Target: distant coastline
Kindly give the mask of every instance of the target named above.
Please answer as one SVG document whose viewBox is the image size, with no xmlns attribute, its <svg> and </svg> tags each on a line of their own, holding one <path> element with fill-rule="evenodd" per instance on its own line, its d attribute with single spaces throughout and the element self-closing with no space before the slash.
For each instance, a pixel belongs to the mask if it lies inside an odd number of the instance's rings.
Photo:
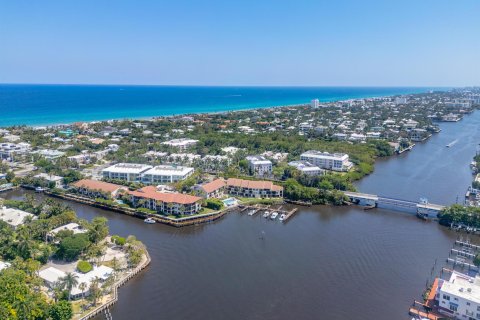
<svg viewBox="0 0 480 320">
<path fill-rule="evenodd" d="M 176 86 L 136 86 L 114 85 L 38 85 L 0 84 L 0 109 L 2 113 L 0 120 L 0 127 L 19 125 L 36 126 L 44 126 L 66 124 L 70 123 L 128 119 L 147 119 L 185 114 L 214 113 L 302 105 L 310 103 L 310 99 L 318 99 L 322 102 L 327 102 L 420 93 L 436 90 L 444 91 L 451 88 L 417 87 L 198 87 Z"/>
</svg>

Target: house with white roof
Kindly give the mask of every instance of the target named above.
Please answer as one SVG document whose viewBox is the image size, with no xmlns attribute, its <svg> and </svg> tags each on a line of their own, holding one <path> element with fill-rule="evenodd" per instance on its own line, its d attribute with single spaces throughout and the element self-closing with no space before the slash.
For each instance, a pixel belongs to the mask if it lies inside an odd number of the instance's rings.
<svg viewBox="0 0 480 320">
<path fill-rule="evenodd" d="M 347 154 L 339 153 L 331 153 L 313 150 L 302 153 L 299 160 L 305 161 L 324 169 L 335 171 L 348 171 L 354 165 L 349 161 L 349 157 Z"/>
<path fill-rule="evenodd" d="M 152 168 L 152 166 L 143 164 L 123 163 L 119 163 L 102 170 L 102 174 L 104 178 L 109 179 L 124 180 L 130 182 L 137 182 L 141 181 L 142 175 L 143 173 Z"/>
<path fill-rule="evenodd" d="M 164 145 L 168 145 L 168 146 L 177 148 L 181 150 L 185 150 L 190 147 L 195 145 L 198 141 L 198 140 L 191 139 L 187 138 L 182 138 L 178 139 L 175 139 L 163 142 L 161 143 Z"/>
<path fill-rule="evenodd" d="M 190 176 L 194 173 L 194 168 L 190 167 L 181 166 L 173 165 L 160 165 L 149 169 L 142 174 L 142 182 L 146 184 L 158 184 L 178 182 L 179 181 L 184 180 Z"/>
<path fill-rule="evenodd" d="M 0 209 L 0 220 L 3 221 L 11 226 L 11 227 L 16 228 L 21 225 L 25 222 L 25 219 L 29 218 L 36 219 L 37 217 L 30 213 L 20 210 L 12 208 L 2 207 Z"/>
<path fill-rule="evenodd" d="M 302 173 L 306 175 L 312 176 L 316 176 L 325 174 L 325 170 L 324 170 L 317 166 L 313 165 L 310 163 L 306 161 L 292 161 L 287 164 L 293 167 L 294 167 Z"/>
</svg>

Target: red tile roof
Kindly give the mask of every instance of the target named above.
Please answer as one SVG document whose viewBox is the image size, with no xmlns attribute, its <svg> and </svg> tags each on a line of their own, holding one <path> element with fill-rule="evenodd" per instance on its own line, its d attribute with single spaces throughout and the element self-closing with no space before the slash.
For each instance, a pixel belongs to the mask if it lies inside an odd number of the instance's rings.
<svg viewBox="0 0 480 320">
<path fill-rule="evenodd" d="M 215 180 L 214 180 L 201 186 L 202 190 L 206 192 L 206 193 L 210 193 L 223 187 L 227 184 L 226 183 L 223 179 L 217 179 Z"/>
<path fill-rule="evenodd" d="M 168 193 L 158 192 L 154 186 L 148 186 L 135 191 L 130 191 L 129 194 L 137 197 L 151 199 L 168 203 L 191 204 L 202 200 L 202 198 L 186 194 L 174 193 Z"/>
<path fill-rule="evenodd" d="M 227 181 L 227 186 L 255 189 L 267 189 L 273 191 L 282 191 L 283 187 L 275 185 L 270 181 L 262 181 L 246 180 L 233 178 L 229 178 Z"/>
<path fill-rule="evenodd" d="M 79 188 L 83 188 L 91 190 L 99 190 L 103 192 L 113 193 L 119 189 L 128 189 L 127 187 L 119 185 L 95 180 L 87 179 L 83 179 L 71 184 L 75 187 Z"/>
</svg>

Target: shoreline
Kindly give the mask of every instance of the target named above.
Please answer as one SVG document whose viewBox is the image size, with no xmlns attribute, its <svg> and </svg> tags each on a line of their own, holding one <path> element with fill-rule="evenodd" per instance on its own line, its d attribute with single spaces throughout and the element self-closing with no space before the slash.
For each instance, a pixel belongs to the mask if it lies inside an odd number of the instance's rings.
<svg viewBox="0 0 480 320">
<path fill-rule="evenodd" d="M 213 111 L 183 112 L 160 115 L 132 116 L 133 117 L 120 117 L 100 118 L 89 120 L 73 120 L 49 122 L 34 124 L 23 123 L 19 124 L 0 125 L 0 128 L 8 128 L 18 126 L 23 126 L 32 128 L 47 127 L 55 127 L 68 126 L 78 122 L 92 123 L 97 122 L 120 121 L 132 121 L 137 120 L 150 121 L 161 118 L 170 118 L 180 116 L 196 115 L 201 114 L 205 115 L 212 114 L 218 114 L 234 112 L 243 112 L 247 111 L 283 108 L 304 106 L 309 105 L 310 100 L 284 104 L 263 104 L 252 106 L 240 106 L 237 108 L 227 104 L 220 108 L 227 108 L 223 110 Z M 396 96 L 402 96 L 416 94 L 424 94 L 430 91 L 447 91 L 452 89 L 452 87 L 445 87 L 441 88 L 433 87 L 332 87 L 325 86 L 319 87 L 270 87 L 266 86 L 261 88 L 317 88 L 372 88 L 411 89 L 411 92 L 394 94 L 389 93 L 384 95 L 380 94 L 362 94 L 354 95 L 349 98 L 340 98 L 336 97 L 321 99 L 319 97 L 320 103 L 337 103 L 350 101 L 354 100 L 388 98 Z M 69 86 L 73 87 L 77 86 L 92 87 L 100 86 L 109 87 L 120 87 L 123 85 L 62 85 L 47 84 L 43 85 L 32 85 L 35 86 Z M 178 86 L 149 86 L 133 85 L 130 87 L 180 87 Z M 245 88 L 243 87 L 213 87 L 197 87 L 200 88 Z M 23 86 L 20 84 L 0 84 L 0 86 Z M 415 89 L 423 89 L 420 91 L 414 92 Z M 190 86 L 179 86 L 181 87 L 190 88 Z M 260 88 L 252 86 L 247 88 Z M 166 109 L 176 108 L 173 106 Z M 209 106 L 204 106 L 204 108 L 209 108 Z M 124 85 L 126 87 L 131 85 Z"/>
</svg>

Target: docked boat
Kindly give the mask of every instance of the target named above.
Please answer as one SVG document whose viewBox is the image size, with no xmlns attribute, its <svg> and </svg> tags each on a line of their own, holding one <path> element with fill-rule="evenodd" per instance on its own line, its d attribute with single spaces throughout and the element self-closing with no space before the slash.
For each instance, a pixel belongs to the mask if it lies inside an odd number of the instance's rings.
<svg viewBox="0 0 480 320">
<path fill-rule="evenodd" d="M 284 221 L 286 217 L 286 214 L 281 214 L 281 215 L 279 219 L 280 221 Z"/>
<path fill-rule="evenodd" d="M 265 211 L 265 213 L 263 215 L 264 218 L 268 218 L 270 214 L 270 212 L 269 211 Z"/>
<path fill-rule="evenodd" d="M 253 216 L 254 215 L 256 211 L 254 210 L 252 210 L 248 212 L 248 214 L 249 216 Z"/>
<path fill-rule="evenodd" d="M 40 193 L 45 191 L 46 189 L 42 187 L 36 187 L 35 190 L 35 192 Z"/>
<path fill-rule="evenodd" d="M 278 213 L 277 212 L 273 212 L 270 217 L 272 220 L 276 219 L 278 215 Z"/>
<path fill-rule="evenodd" d="M 148 224 L 155 224 L 156 222 L 153 218 L 149 217 L 145 219 L 144 218 L 144 222 Z"/>
</svg>

